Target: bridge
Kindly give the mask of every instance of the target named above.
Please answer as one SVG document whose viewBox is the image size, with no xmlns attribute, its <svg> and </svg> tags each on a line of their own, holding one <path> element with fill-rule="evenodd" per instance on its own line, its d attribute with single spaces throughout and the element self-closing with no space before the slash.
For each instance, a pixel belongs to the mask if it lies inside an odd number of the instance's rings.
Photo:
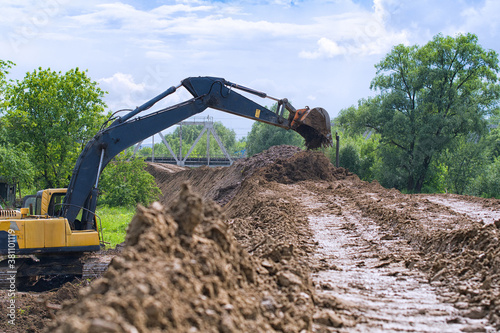
<svg viewBox="0 0 500 333">
<path fill-rule="evenodd" d="M 154 151 L 154 136 L 152 137 L 153 141 L 153 147 L 152 156 L 145 159 L 149 162 L 174 164 L 175 165 L 192 167 L 207 166 L 229 166 L 233 164 L 235 157 L 230 156 L 219 137 L 215 129 L 212 117 L 208 117 L 201 121 L 194 120 L 190 121 L 184 121 L 179 123 L 180 128 L 179 135 L 179 143 L 180 148 L 179 154 L 176 154 L 161 132 L 157 133 L 160 137 L 162 142 L 168 149 L 170 153 L 170 156 L 155 156 Z M 203 125 L 203 129 L 198 136 L 189 149 L 186 155 L 182 157 L 182 126 L 189 126 L 192 125 Z M 206 156 L 190 157 L 193 150 L 205 132 L 207 133 L 207 145 Z M 223 156 L 210 156 L 210 134 L 215 139 L 223 154 Z M 133 155 L 135 155 L 141 147 L 142 141 L 136 145 Z"/>
<path fill-rule="evenodd" d="M 202 157 L 189 157 L 182 160 L 184 166 L 189 167 L 212 166 L 210 167 L 225 166 L 231 166 L 235 159 L 234 157 L 230 160 L 224 157 L 215 157 L 206 156 Z M 148 157 L 145 159 L 147 162 L 162 163 L 177 165 L 179 165 L 179 160 L 171 156 L 160 157 L 156 156 L 154 157 Z"/>
</svg>

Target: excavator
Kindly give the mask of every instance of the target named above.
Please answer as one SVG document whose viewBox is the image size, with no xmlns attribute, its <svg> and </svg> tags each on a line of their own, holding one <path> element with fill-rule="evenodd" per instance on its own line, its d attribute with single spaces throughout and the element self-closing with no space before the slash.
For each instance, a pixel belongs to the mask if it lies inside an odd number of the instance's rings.
<svg viewBox="0 0 500 333">
<path fill-rule="evenodd" d="M 286 98 L 278 99 L 256 90 L 215 77 L 189 77 L 133 110 L 120 117 L 113 114 L 103 125 L 101 129 L 87 144 L 77 159 L 68 188 L 61 189 L 48 189 L 39 191 L 35 196 L 25 198 L 23 206 L 20 210 L 0 210 L 0 253 L 5 259 L 0 264 L 0 285 L 7 286 L 12 285 L 13 277 L 19 282 L 40 275 L 49 276 L 60 275 L 85 276 L 85 271 L 97 267 L 87 267 L 84 258 L 87 253 L 101 250 L 102 244 L 102 234 L 95 211 L 97 205 L 99 177 L 104 167 L 119 153 L 129 147 L 159 132 L 209 108 L 258 121 L 286 129 L 294 130 L 302 136 L 308 149 L 312 149 L 332 145 L 332 140 L 329 115 L 323 108 L 312 108 L 295 109 Z M 177 91 L 183 86 L 193 97 L 187 101 L 149 113 L 144 112 L 163 99 Z M 274 100 L 277 104 L 276 111 L 272 111 L 240 93 Z"/>
</svg>

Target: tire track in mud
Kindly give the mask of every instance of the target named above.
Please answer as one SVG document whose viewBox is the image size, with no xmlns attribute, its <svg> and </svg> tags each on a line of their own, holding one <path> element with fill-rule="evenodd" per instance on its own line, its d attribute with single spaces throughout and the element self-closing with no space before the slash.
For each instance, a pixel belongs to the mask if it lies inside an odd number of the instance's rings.
<svg viewBox="0 0 500 333">
<path fill-rule="evenodd" d="M 480 203 L 476 203 L 456 198 L 447 198 L 442 196 L 434 195 L 422 195 L 422 197 L 428 200 L 433 203 L 445 206 L 460 214 L 463 214 L 472 220 L 484 223 L 485 224 L 491 224 L 500 219 L 500 211 L 498 206 L 492 207 L 484 207 L 484 205 Z"/>
<path fill-rule="evenodd" d="M 320 298 L 334 299 L 334 311 L 341 319 L 337 328 L 330 330 L 336 332 L 490 332 L 486 318 L 478 320 L 462 317 L 459 310 L 448 303 L 441 303 L 436 288 L 429 280 L 426 274 L 413 267 L 413 258 L 417 256 L 406 240 L 400 239 L 382 230 L 374 221 L 362 216 L 355 204 L 355 200 L 333 194 L 315 193 L 314 188 L 322 186 L 316 183 L 314 187 L 297 185 L 296 193 L 301 193 L 300 200 L 308 213 L 309 222 L 319 246 L 315 257 L 321 264 L 322 269 L 316 272 L 313 277 Z M 324 326 L 317 326 L 316 331 L 324 331 Z"/>
</svg>

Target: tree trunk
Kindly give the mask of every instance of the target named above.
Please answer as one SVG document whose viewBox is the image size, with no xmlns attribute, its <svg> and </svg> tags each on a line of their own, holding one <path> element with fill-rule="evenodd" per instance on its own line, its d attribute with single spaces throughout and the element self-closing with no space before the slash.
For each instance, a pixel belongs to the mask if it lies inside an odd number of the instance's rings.
<svg viewBox="0 0 500 333">
<path fill-rule="evenodd" d="M 415 191 L 416 193 L 420 193 L 421 191 L 426 178 L 426 175 L 430 165 L 431 160 L 431 156 L 426 156 L 422 164 L 422 171 L 418 177 L 418 178 L 415 185 Z"/>
<path fill-rule="evenodd" d="M 410 170 L 409 172 L 407 182 L 407 189 L 408 191 L 413 192 L 414 190 L 415 181 L 413 175 Z"/>
</svg>

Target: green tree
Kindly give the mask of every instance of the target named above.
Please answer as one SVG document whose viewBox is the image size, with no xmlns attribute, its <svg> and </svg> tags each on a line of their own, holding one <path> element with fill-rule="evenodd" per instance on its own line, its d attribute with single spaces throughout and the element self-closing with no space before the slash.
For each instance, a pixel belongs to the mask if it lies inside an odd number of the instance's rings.
<svg viewBox="0 0 500 333">
<path fill-rule="evenodd" d="M 472 195 L 487 197 L 491 197 L 500 198 L 500 157 L 496 157 L 492 163 L 487 165 L 479 174 L 468 187 L 467 192 Z"/>
<path fill-rule="evenodd" d="M 436 189 L 440 192 L 447 191 L 459 194 L 465 194 L 467 189 L 477 176 L 483 171 L 483 167 L 489 164 L 488 157 L 488 151 L 487 140 L 479 138 L 477 135 L 463 135 L 458 137 L 449 147 L 445 149 L 442 153 L 436 160 L 434 167 L 438 169 L 438 172 L 430 172 L 439 178 L 443 177 L 443 185 L 446 187 L 442 190 Z"/>
<path fill-rule="evenodd" d="M 9 70 L 14 64 L 9 61 L 4 61 L 0 59 L 0 145 L 5 145 L 7 137 L 6 129 L 4 123 L 4 122 L 1 118 L 6 106 L 5 96 L 5 92 L 8 86 L 7 74 L 9 74 Z"/>
<path fill-rule="evenodd" d="M 28 148 L 30 159 L 35 169 L 35 181 L 40 188 L 57 187 L 67 186 L 77 157 L 86 142 L 95 135 L 106 117 L 103 113 L 105 105 L 103 101 L 104 92 L 87 75 L 85 71 L 81 71 L 77 68 L 64 73 L 41 68 L 27 74 L 23 80 L 17 82 L 8 89 L 6 96 L 9 105 L 3 118 L 8 134 L 8 141 L 15 146 L 23 145 Z"/>
<path fill-rule="evenodd" d="M 29 147 L 16 147 L 8 143 L 9 135 L 5 125 L 5 122 L 1 116 L 5 110 L 7 104 L 5 100 L 5 92 L 8 88 L 9 80 L 7 79 L 8 71 L 14 64 L 10 61 L 6 61 L 0 60 L 0 175 L 11 184 L 22 184 L 23 186 L 28 186 L 32 183 L 33 173 L 33 168 L 26 151 Z"/>
<path fill-rule="evenodd" d="M 8 83 L 7 76 L 9 73 L 8 69 L 9 70 L 14 64 L 13 62 L 9 61 L 5 61 L 0 59 L 0 117 L 3 111 L 6 106 L 6 105 L 4 97 L 4 93 L 6 89 Z"/>
<path fill-rule="evenodd" d="M 261 122 L 254 122 L 247 138 L 247 152 L 248 156 L 251 156 L 261 152 L 273 146 L 280 145 L 291 145 L 300 147 L 304 147 L 304 140 L 297 132 L 277 127 Z"/>
<path fill-rule="evenodd" d="M 122 152 L 111 162 L 106 167 L 101 175 L 99 185 L 101 192 L 101 196 L 98 203 L 111 206 L 134 206 L 139 203 L 147 206 L 155 200 L 158 200 L 161 191 L 156 185 L 154 177 L 146 171 L 144 169 L 147 165 L 142 158 L 130 158 L 132 154 L 126 154 Z"/>
<path fill-rule="evenodd" d="M 235 144 L 234 150 L 234 155 L 237 157 L 242 157 L 246 154 L 247 142 L 247 137 L 241 137 Z"/>
<path fill-rule="evenodd" d="M 485 138 L 485 145 L 487 149 L 487 153 L 488 155 L 491 159 L 492 160 L 497 157 L 500 156 L 500 120 L 498 119 L 497 118 L 495 123 L 489 123 L 492 128 L 488 133 L 488 134 Z"/>
<path fill-rule="evenodd" d="M 0 146 L 0 175 L 10 183 L 13 184 L 19 184 L 21 188 L 30 187 L 32 183 L 34 171 L 32 163 L 30 162 L 26 151 L 8 146 Z M 20 191 L 18 195 L 21 195 Z"/>
<path fill-rule="evenodd" d="M 471 168 L 474 175 L 473 179 L 469 179 L 464 185 L 466 186 L 464 193 L 472 195 L 478 195 L 488 197 L 493 197 L 500 198 L 500 174 L 499 170 L 500 162 L 500 129 L 498 126 L 499 121 L 498 117 L 491 117 L 489 120 L 491 129 L 478 143 L 472 142 L 468 143 L 473 147 L 469 148 L 464 155 L 466 155 L 463 159 L 466 164 L 466 168 Z"/>
<path fill-rule="evenodd" d="M 247 155 L 251 156 L 261 152 L 273 146 L 280 145 L 292 145 L 304 148 L 304 139 L 296 132 L 292 130 L 288 130 L 257 121 L 253 123 L 251 130 L 248 135 L 246 145 Z M 270 110 L 276 112 L 277 107 L 277 103 L 272 106 Z M 285 119 L 288 115 L 285 112 Z"/>
<path fill-rule="evenodd" d="M 497 84 L 497 74 L 499 70 L 497 53 L 491 50 L 485 51 L 478 43 L 477 35 L 471 34 L 444 37 L 440 33 L 423 47 L 398 45 L 377 65 L 377 75 L 371 83 L 371 88 L 379 92 L 378 96 L 360 102 L 359 108 L 350 108 L 342 111 L 339 120 L 343 126 L 352 126 L 357 129 L 371 128 L 381 135 L 381 156 L 387 171 L 390 166 L 394 185 L 412 192 L 420 192 L 427 178 L 429 169 L 434 159 L 458 137 L 472 133 L 482 133 L 486 124 L 486 117 L 496 108 L 500 94 L 500 90 Z"/>
<path fill-rule="evenodd" d="M 375 175 L 378 157 L 377 158 L 378 136 L 371 133 L 361 134 L 349 134 L 349 131 L 337 129 L 332 131 L 333 133 L 338 132 L 340 139 L 339 162 L 340 166 L 346 168 L 350 171 L 356 174 L 363 180 L 370 181 L 374 179 Z M 328 148 L 330 159 L 334 164 L 336 156 L 336 148 L 334 147 Z"/>
</svg>

